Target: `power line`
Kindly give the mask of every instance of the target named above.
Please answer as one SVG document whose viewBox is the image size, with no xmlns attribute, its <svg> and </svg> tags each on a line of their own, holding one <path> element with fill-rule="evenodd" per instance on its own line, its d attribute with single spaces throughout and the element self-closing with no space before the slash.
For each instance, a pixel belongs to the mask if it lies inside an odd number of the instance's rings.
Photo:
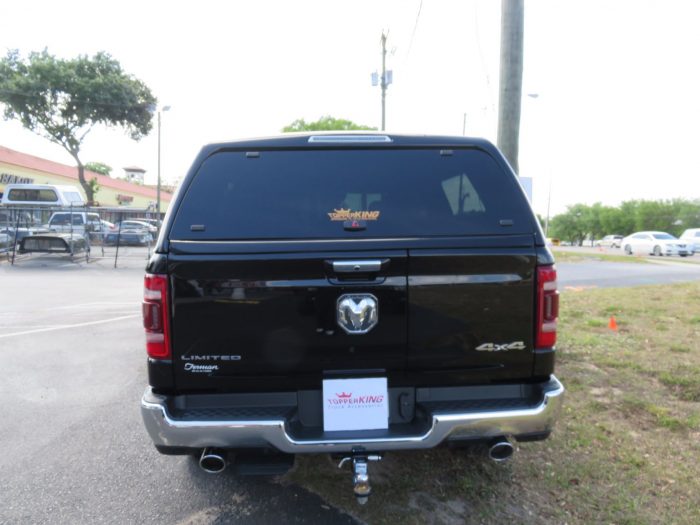
<svg viewBox="0 0 700 525">
<path fill-rule="evenodd" d="M 424 0 L 421 0 L 419 6 L 416 17 L 408 48 L 406 56 L 407 56 L 407 58 L 411 51 L 418 24 L 422 9 L 423 1 Z"/>
</svg>

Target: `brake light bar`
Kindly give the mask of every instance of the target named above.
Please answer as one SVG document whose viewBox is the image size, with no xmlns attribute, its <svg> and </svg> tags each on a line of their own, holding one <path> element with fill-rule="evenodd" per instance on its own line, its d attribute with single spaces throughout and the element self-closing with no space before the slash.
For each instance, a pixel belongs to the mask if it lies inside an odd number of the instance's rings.
<svg viewBox="0 0 700 525">
<path fill-rule="evenodd" d="M 557 289 L 557 275 L 555 267 L 552 264 L 547 266 L 541 266 L 537 268 L 537 311 L 536 348 L 544 348 L 553 347 L 556 342 L 557 321 L 559 308 L 559 293 Z"/>
<path fill-rule="evenodd" d="M 168 320 L 168 280 L 166 275 L 154 274 L 146 274 L 144 278 L 144 298 L 142 306 L 143 321 L 146 338 L 146 346 L 148 357 L 155 359 L 170 359 L 171 353 Z"/>
</svg>

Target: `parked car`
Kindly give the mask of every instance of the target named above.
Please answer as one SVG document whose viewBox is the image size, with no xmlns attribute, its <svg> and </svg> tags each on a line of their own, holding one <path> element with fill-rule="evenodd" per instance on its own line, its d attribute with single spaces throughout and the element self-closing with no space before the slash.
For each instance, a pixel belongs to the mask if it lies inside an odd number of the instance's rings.
<svg viewBox="0 0 700 525">
<path fill-rule="evenodd" d="M 139 218 L 138 221 L 145 222 L 154 227 L 157 229 L 160 229 L 162 222 L 161 220 L 148 218 Z"/>
<path fill-rule="evenodd" d="M 629 255 L 636 254 L 648 255 L 649 254 L 658 256 L 667 255 L 679 255 L 683 257 L 694 254 L 694 252 L 690 245 L 665 232 L 645 231 L 647 232 L 638 232 L 625 237 L 622 241 L 622 245 L 625 253 Z"/>
<path fill-rule="evenodd" d="M 0 231 L 0 253 L 4 253 L 12 247 L 13 238 L 7 233 Z"/>
<path fill-rule="evenodd" d="M 151 233 L 154 237 L 157 234 L 158 228 L 140 219 L 138 220 L 126 220 L 118 221 L 115 225 L 116 229 L 127 230 L 144 230 Z"/>
<path fill-rule="evenodd" d="M 107 233 L 111 231 L 117 230 L 117 226 L 113 223 L 103 219 L 99 221 L 101 222 L 102 232 L 106 234 Z"/>
<path fill-rule="evenodd" d="M 688 245 L 693 247 L 694 253 L 700 253 L 700 228 L 694 228 L 690 229 L 686 229 L 681 236 L 679 240 L 686 242 Z"/>
<path fill-rule="evenodd" d="M 105 234 L 103 238 L 103 244 L 112 246 L 118 243 L 121 245 L 144 246 L 148 245 L 153 241 L 153 237 L 151 233 L 145 230 L 135 230 L 131 230 L 111 231 Z"/>
<path fill-rule="evenodd" d="M 558 310 L 557 274 L 544 235 L 515 174 L 497 148 L 485 140 L 447 137 L 335 133 L 289 136 L 204 146 L 183 183 L 189 189 L 174 200 L 145 276 L 143 309 L 149 386 L 142 397 L 141 410 L 145 426 L 159 453 L 198 456 L 203 470 L 216 474 L 233 462 L 250 474 L 290 468 L 295 454 L 337 453 L 352 470 L 355 496 L 362 502 L 370 493 L 369 464 L 388 452 L 483 441 L 493 461 L 506 461 L 514 451 L 512 440 L 536 441 L 550 436 L 565 390 L 553 374 Z"/>
<path fill-rule="evenodd" d="M 623 235 L 605 235 L 601 240 L 596 241 L 595 245 L 599 247 L 603 247 L 620 248 L 623 239 Z"/>
<path fill-rule="evenodd" d="M 95 213 L 80 211 L 60 211 L 52 214 L 46 226 L 49 231 L 60 233 L 71 233 L 74 235 L 84 235 L 86 232 L 91 233 L 102 233 L 103 227 L 99 214 Z"/>
<path fill-rule="evenodd" d="M 13 227 L 7 228 L 0 225 L 0 232 L 9 236 L 12 240 L 16 238 L 18 242 L 25 237 L 45 233 L 49 233 L 48 229 L 42 228 L 30 228 L 18 227 L 20 228 Z"/>
<path fill-rule="evenodd" d="M 17 209 L 4 209 L 0 211 L 0 228 L 21 227 L 30 227 L 35 226 L 36 223 L 30 212 Z"/>
</svg>

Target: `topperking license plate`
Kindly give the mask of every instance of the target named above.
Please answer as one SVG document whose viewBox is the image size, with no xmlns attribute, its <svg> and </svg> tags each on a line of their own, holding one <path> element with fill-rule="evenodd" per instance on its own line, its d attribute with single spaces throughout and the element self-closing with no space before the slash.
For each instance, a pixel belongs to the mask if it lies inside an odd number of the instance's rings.
<svg viewBox="0 0 700 525">
<path fill-rule="evenodd" d="M 324 431 L 374 430 L 388 428 L 388 391 L 386 378 L 362 378 L 358 379 L 323 380 L 323 409 Z"/>
</svg>

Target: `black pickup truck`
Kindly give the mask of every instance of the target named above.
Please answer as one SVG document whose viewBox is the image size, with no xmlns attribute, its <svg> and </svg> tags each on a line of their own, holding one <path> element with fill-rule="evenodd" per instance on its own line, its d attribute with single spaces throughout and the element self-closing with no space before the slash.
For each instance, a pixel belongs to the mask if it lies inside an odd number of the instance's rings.
<svg viewBox="0 0 700 525">
<path fill-rule="evenodd" d="M 513 442 L 546 439 L 553 427 L 565 389 L 553 374 L 558 306 L 556 272 L 544 236 L 514 173 L 497 149 L 487 141 L 459 137 L 344 134 L 295 135 L 208 145 L 201 150 L 169 209 L 146 275 L 143 307 L 150 384 L 140 402 L 145 426 L 160 453 L 195 455 L 207 472 L 220 472 L 229 464 L 243 472 L 279 468 L 301 453 L 337 453 L 352 466 L 355 495 L 365 498 L 370 490 L 367 464 L 389 451 L 486 441 L 493 460 L 505 460 L 513 453 Z"/>
</svg>

